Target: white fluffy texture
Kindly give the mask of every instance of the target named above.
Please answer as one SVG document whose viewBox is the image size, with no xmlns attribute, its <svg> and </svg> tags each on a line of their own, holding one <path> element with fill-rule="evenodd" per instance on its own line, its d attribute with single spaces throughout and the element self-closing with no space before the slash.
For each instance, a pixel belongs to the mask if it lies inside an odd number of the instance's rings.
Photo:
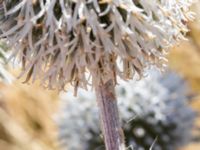
<svg viewBox="0 0 200 150">
<path fill-rule="evenodd" d="M 192 126 L 194 116 L 194 112 L 187 105 L 187 101 L 186 94 L 188 91 L 182 80 L 174 74 L 168 75 L 161 84 L 161 76 L 154 72 L 153 75 L 155 76 L 150 76 L 140 81 L 134 81 L 132 80 L 128 83 L 120 80 L 120 86 L 117 86 L 116 91 L 118 99 L 120 114 L 123 122 L 129 122 L 130 120 L 134 121 L 134 118 L 149 119 L 144 121 L 149 122 L 156 127 L 158 122 L 162 122 L 165 124 L 173 124 L 177 125 L 175 129 L 170 131 L 169 135 L 174 134 L 180 137 L 174 141 L 177 145 L 187 142 L 190 136 L 190 130 Z M 95 102 L 95 95 L 90 92 L 87 92 L 83 90 L 80 90 L 78 95 L 75 99 L 71 93 L 66 93 L 61 95 L 62 102 L 61 107 L 61 111 L 56 118 L 59 126 L 60 140 L 61 144 L 65 149 L 74 150 L 82 150 L 87 149 L 87 141 L 91 139 L 93 135 L 90 131 L 94 132 L 97 136 L 100 132 L 99 125 L 100 124 L 99 119 L 98 109 Z M 147 116 L 150 114 L 156 115 L 152 117 Z M 169 84 L 173 81 L 173 85 Z"/>
<path fill-rule="evenodd" d="M 117 75 L 123 79 L 131 79 L 136 72 L 142 77 L 144 68 L 153 65 L 162 68 L 166 61 L 165 55 L 169 47 L 173 45 L 178 41 L 184 39 L 184 35 L 188 30 L 186 26 L 187 21 L 193 19 L 193 14 L 188 10 L 193 0 L 48 0 L 44 1 L 40 0 L 16 0 L 12 1 L 9 0 L 5 1 L 1 1 L 1 9 L 4 5 L 4 17 L 1 21 L 0 30 L 3 34 L 0 35 L 1 38 L 6 38 L 13 49 L 13 53 L 12 57 L 18 56 L 19 59 L 23 64 L 24 69 L 21 75 L 27 75 L 26 83 L 30 80 L 41 79 L 43 84 L 49 88 L 64 89 L 66 84 L 70 83 L 76 87 L 81 87 L 86 88 L 89 84 L 95 86 L 110 79 L 116 80 Z M 89 83 L 90 76 L 93 83 Z M 116 62 L 120 59 L 120 65 Z M 85 74 L 89 73 L 89 77 Z"/>
</svg>

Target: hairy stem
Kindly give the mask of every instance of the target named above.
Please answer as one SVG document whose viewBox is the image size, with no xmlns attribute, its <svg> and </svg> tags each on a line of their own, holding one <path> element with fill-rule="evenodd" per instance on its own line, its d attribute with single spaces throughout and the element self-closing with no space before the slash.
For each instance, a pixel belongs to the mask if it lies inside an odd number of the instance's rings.
<svg viewBox="0 0 200 150">
<path fill-rule="evenodd" d="M 111 80 L 106 83 L 97 87 L 96 89 L 97 101 L 100 113 L 101 120 L 101 124 L 102 130 L 104 137 L 104 141 L 106 148 L 106 150 L 123 150 L 125 149 L 123 132 L 121 128 L 118 110 L 117 101 L 115 95 L 114 89 L 114 85 L 112 81 Z"/>
</svg>

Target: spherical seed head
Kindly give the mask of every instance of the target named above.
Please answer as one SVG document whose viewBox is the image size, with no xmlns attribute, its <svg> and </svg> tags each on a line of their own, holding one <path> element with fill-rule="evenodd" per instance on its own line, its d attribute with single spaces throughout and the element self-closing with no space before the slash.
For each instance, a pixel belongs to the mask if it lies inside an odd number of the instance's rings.
<svg viewBox="0 0 200 150">
<path fill-rule="evenodd" d="M 184 38 L 184 34 L 188 31 L 185 23 L 193 17 L 189 10 L 192 0 L 172 0 L 168 1 L 164 0 L 93 0 L 48 0 L 44 1 L 38 0 L 7 0 L 0 3 L 4 15 L 1 19 L 0 31 L 1 33 L 0 38 L 6 38 L 8 42 L 13 48 L 13 58 L 18 57 L 23 66 L 23 70 L 22 74 L 27 76 L 26 82 L 40 78 L 43 84 L 51 88 L 63 89 L 68 82 L 77 87 L 81 87 L 85 88 L 90 85 L 91 77 L 93 87 L 110 79 L 116 82 L 116 76 L 125 79 L 131 79 L 136 73 L 142 76 L 144 68 L 153 65 L 161 68 L 165 62 L 165 56 L 167 49 L 178 41 Z"/>
</svg>

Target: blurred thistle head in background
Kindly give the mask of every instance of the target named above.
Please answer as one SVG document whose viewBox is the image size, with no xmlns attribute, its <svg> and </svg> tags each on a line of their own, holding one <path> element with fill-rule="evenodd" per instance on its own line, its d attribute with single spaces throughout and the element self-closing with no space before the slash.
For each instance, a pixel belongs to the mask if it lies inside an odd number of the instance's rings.
<svg viewBox="0 0 200 150">
<path fill-rule="evenodd" d="M 116 91 L 120 107 L 119 108 L 124 127 L 123 127 L 126 139 L 126 144 L 140 150 L 145 150 L 149 149 L 154 141 L 156 141 L 153 147 L 156 150 L 174 150 L 188 143 L 193 138 L 191 132 L 194 126 L 195 112 L 189 105 L 188 107 L 190 89 L 185 81 L 177 74 L 169 72 L 163 76 L 151 71 L 152 76 L 149 76 L 143 80 L 139 81 L 134 81 L 132 80 L 128 83 L 120 80 L 120 85 L 116 87 Z M 56 118 L 59 126 L 59 130 L 60 142 L 64 149 L 75 150 L 73 149 L 82 150 L 104 149 L 103 139 L 101 137 L 98 118 L 98 110 L 95 101 L 95 95 L 89 92 L 80 89 L 78 97 L 73 97 L 72 93 L 66 93 L 61 97 L 62 99 L 61 111 Z"/>
<path fill-rule="evenodd" d="M 12 54 L 12 58 L 18 57 L 21 64 L 22 62 L 23 70 L 21 76 L 26 75 L 26 82 L 40 78 L 43 84 L 49 88 L 64 89 L 66 84 L 70 83 L 76 87 L 80 87 L 85 88 L 89 85 L 95 86 L 110 79 L 116 82 L 116 76 L 126 80 L 132 78 L 135 73 L 142 77 L 144 68 L 155 65 L 161 69 L 166 61 L 164 57 L 169 47 L 178 41 L 184 39 L 184 36 L 188 30 L 185 23 L 194 18 L 189 10 L 192 0 L 172 0 L 168 1 L 164 0 L 74 0 L 48 0 L 44 1 L 40 0 L 8 0 L 4 1 L 0 1 L 0 8 L 1 14 L 0 19 L 0 38 L 5 38 L 7 42 L 13 49 Z"/>
</svg>

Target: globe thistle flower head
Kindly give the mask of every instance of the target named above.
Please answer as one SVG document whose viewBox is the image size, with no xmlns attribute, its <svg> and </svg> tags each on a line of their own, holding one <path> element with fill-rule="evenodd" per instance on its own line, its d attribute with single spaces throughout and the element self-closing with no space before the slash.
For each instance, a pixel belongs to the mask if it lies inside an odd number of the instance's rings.
<svg viewBox="0 0 200 150">
<path fill-rule="evenodd" d="M 0 38 L 6 38 L 13 49 L 12 59 L 18 57 L 23 67 L 22 75 L 28 76 L 25 82 L 32 81 L 38 78 L 42 79 L 42 83 L 50 88 L 64 89 L 66 84 L 70 83 L 76 87 L 81 87 L 86 88 L 91 84 L 89 78 L 92 77 L 92 85 L 95 86 L 110 79 L 116 82 L 116 76 L 126 80 L 132 78 L 136 72 L 142 77 L 144 68 L 153 65 L 161 68 L 166 61 L 164 57 L 168 48 L 180 40 L 184 39 L 184 35 L 188 30 L 185 23 L 193 18 L 192 13 L 188 10 L 193 0 L 173 0 L 169 1 L 163 0 L 73 0 L 48 0 L 44 1 L 38 0 L 8 0 L 0 2 L 2 15 L 1 14 Z"/>
</svg>

